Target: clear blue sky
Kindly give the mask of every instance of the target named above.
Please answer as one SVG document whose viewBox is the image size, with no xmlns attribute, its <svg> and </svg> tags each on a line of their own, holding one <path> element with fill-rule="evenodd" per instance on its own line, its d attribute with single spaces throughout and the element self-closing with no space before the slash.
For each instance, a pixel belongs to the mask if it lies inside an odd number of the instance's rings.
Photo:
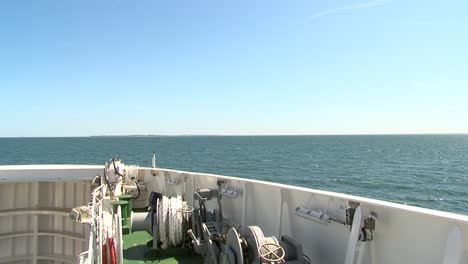
<svg viewBox="0 0 468 264">
<path fill-rule="evenodd" d="M 356 134 L 379 133 L 468 133 L 468 1 L 406 1 L 402 0 L 296 1 L 247 0 L 225 1 L 124 1 L 120 0 L 78 1 L 16 1 L 0 2 L 0 136 L 71 136 L 137 134 Z"/>
</svg>

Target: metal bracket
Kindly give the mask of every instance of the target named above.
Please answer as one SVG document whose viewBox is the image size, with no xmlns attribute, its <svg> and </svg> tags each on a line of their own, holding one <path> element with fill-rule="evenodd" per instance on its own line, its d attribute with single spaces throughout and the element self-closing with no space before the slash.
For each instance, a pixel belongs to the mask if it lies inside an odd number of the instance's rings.
<svg viewBox="0 0 468 264">
<path fill-rule="evenodd" d="M 239 184 L 240 181 L 238 181 L 234 188 L 229 188 L 229 184 L 227 182 L 226 184 L 224 180 L 218 180 L 218 182 L 221 181 L 222 183 L 222 185 L 217 185 L 220 186 L 219 194 L 222 196 L 225 196 L 231 198 L 237 198 L 241 195 L 240 194 L 237 190 L 237 188 Z"/>
<path fill-rule="evenodd" d="M 319 210 L 310 209 L 302 206 L 300 206 L 295 209 L 295 213 L 296 215 L 306 219 L 314 221 L 322 224 L 326 224 L 330 223 L 330 217 Z"/>
<path fill-rule="evenodd" d="M 365 219 L 364 220 L 364 228 L 368 230 L 375 231 L 375 226 L 376 222 L 375 218 L 374 218 L 370 216 L 371 217 L 369 217 Z"/>
<path fill-rule="evenodd" d="M 368 217 L 363 220 L 363 225 L 359 236 L 359 240 L 363 242 L 366 242 L 374 240 L 373 239 L 374 232 L 376 228 L 376 224 L 377 216 L 373 211 Z"/>
<path fill-rule="evenodd" d="M 349 226 L 352 226 L 355 213 L 356 209 L 357 208 L 349 208 L 347 209 L 346 210 L 346 217 L 345 224 Z"/>
</svg>

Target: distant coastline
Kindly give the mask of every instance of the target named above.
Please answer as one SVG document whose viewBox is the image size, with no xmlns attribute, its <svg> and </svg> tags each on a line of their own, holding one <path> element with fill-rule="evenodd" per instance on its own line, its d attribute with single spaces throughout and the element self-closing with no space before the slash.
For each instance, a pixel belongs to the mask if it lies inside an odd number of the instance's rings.
<svg viewBox="0 0 468 264">
<path fill-rule="evenodd" d="M 440 135 L 440 136 L 453 135 L 468 135 L 468 133 L 402 133 L 378 133 L 368 134 L 362 133 L 364 134 L 262 134 L 219 134 L 185 134 L 163 135 L 165 134 L 157 135 L 158 134 L 152 135 L 102 135 L 80 136 L 0 136 L 0 140 L 2 138 L 120 138 L 124 137 L 133 138 L 140 138 L 163 137 L 281 137 L 312 136 L 322 137 L 329 136 L 333 137 L 334 136 L 424 136 L 431 135 L 435 136 Z"/>
</svg>

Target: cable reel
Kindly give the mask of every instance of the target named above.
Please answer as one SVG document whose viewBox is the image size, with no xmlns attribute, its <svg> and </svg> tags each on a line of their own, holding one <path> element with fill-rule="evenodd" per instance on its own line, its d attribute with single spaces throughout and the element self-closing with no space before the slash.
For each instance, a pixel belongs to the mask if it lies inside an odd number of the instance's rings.
<svg viewBox="0 0 468 264">
<path fill-rule="evenodd" d="M 276 245 L 282 248 L 279 244 L 278 240 L 273 236 L 269 237 L 265 237 L 261 228 L 257 226 L 248 226 L 244 228 L 241 228 L 240 232 L 242 237 L 244 237 L 247 242 L 248 247 L 249 257 L 248 262 L 244 262 L 247 264 L 256 264 L 261 257 L 262 256 L 258 253 L 263 244 Z M 270 261 L 265 263 L 271 263 Z M 283 251 L 284 253 L 284 248 Z"/>
<path fill-rule="evenodd" d="M 244 259 L 242 246 L 242 242 L 243 242 L 235 228 L 230 228 L 227 233 L 226 236 L 226 245 L 223 245 L 223 251 L 221 254 L 221 263 L 244 263 Z M 225 259 L 225 261 L 223 261 L 223 256 Z"/>
<path fill-rule="evenodd" d="M 132 231 L 146 231 L 153 236 L 152 247 L 154 249 L 165 249 L 171 247 L 176 247 L 183 246 L 187 239 L 186 231 L 190 223 L 190 217 L 193 211 L 193 208 L 187 205 L 180 195 L 175 197 L 169 197 L 165 196 L 160 193 L 153 192 L 150 196 L 150 212 L 146 213 L 139 213 L 137 212 L 132 214 Z"/>
<path fill-rule="evenodd" d="M 262 262 L 267 263 L 283 263 L 283 262 L 285 255 L 285 249 L 281 246 L 277 244 L 273 243 L 263 243 L 258 249 L 258 253 Z"/>
</svg>

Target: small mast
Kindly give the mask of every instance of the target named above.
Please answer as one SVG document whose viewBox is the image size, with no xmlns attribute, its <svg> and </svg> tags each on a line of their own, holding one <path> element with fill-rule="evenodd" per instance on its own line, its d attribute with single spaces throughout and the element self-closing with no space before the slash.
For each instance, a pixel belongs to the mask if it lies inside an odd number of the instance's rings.
<svg viewBox="0 0 468 264">
<path fill-rule="evenodd" d="M 151 171 L 153 176 L 157 175 L 156 174 L 156 154 L 155 149 L 153 149 L 152 164 L 152 169 Z"/>
</svg>

